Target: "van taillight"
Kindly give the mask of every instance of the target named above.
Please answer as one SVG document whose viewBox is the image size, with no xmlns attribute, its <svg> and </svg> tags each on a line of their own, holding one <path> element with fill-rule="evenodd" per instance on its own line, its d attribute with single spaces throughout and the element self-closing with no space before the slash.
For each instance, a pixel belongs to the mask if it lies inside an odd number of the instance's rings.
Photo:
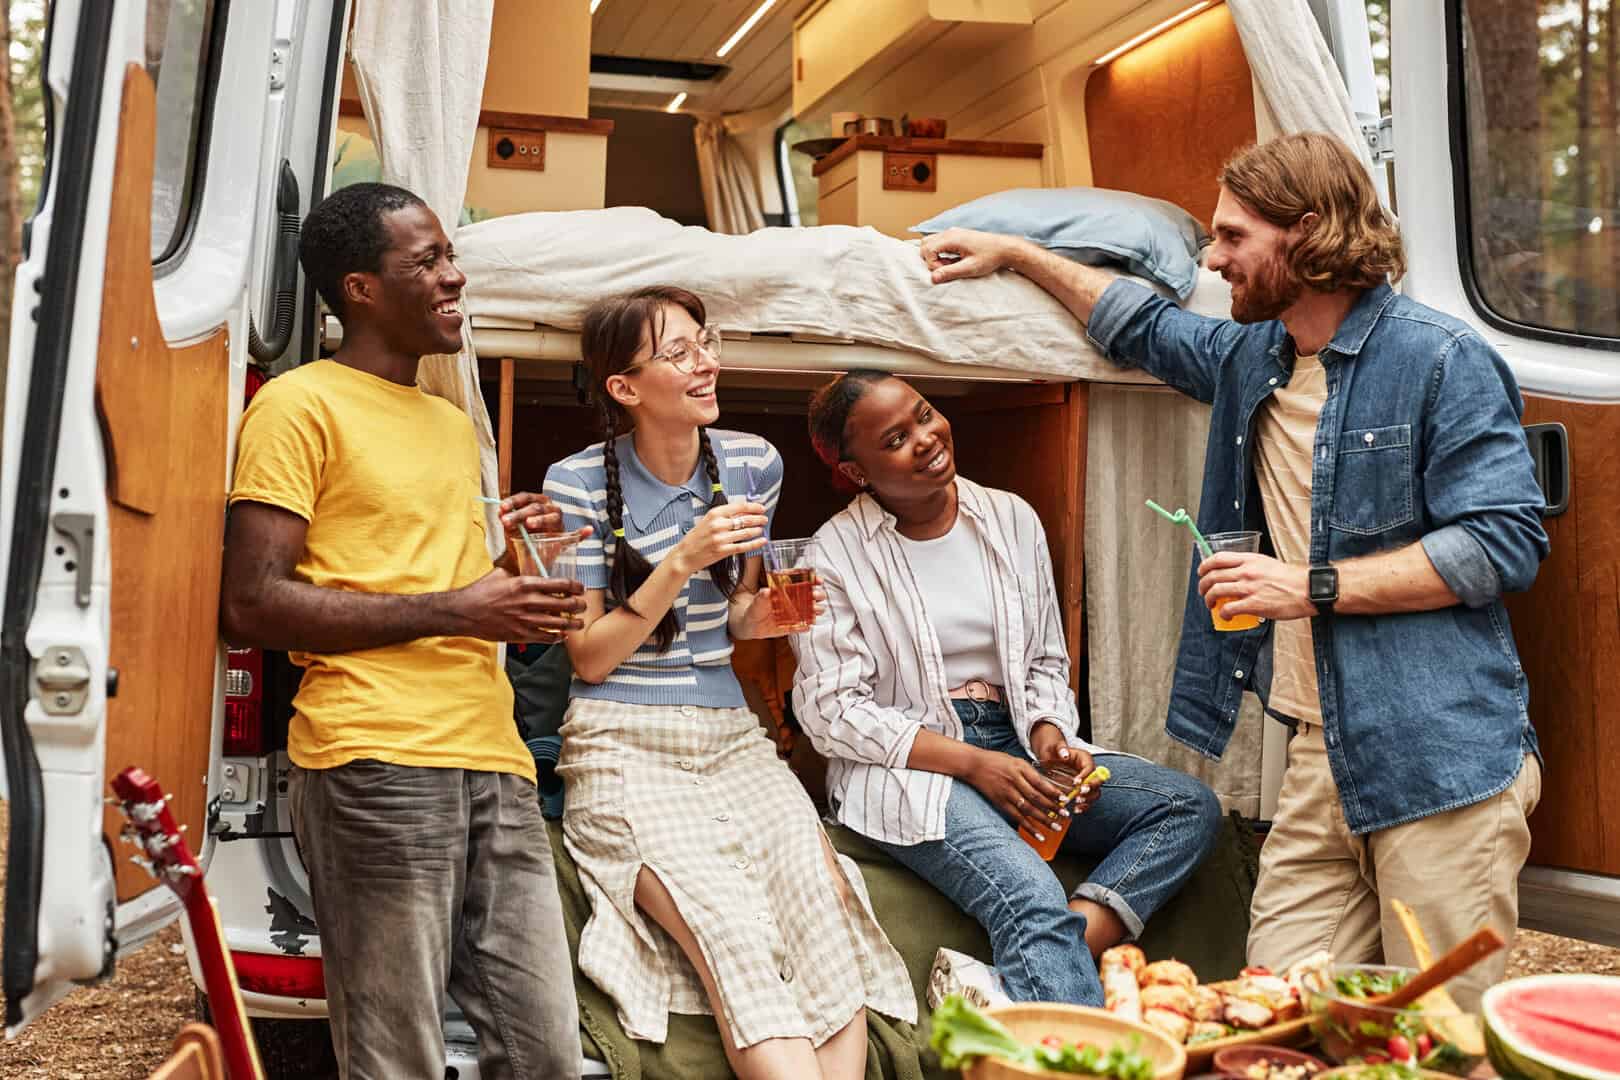
<svg viewBox="0 0 1620 1080">
<path fill-rule="evenodd" d="M 262 703 L 263 659 L 260 650 L 230 648 L 228 652 L 225 680 L 225 729 L 223 741 L 223 754 L 229 756 L 256 756 L 263 751 L 263 716 Z M 244 407 L 249 404 L 256 393 L 269 380 L 260 368 L 250 363 L 246 369 L 244 392 Z"/>
<path fill-rule="evenodd" d="M 222 753 L 227 756 L 254 756 L 262 753 L 263 735 L 262 685 L 263 681 L 263 659 L 260 650 L 230 648 L 228 652 L 225 679 L 225 728 Z"/>
</svg>

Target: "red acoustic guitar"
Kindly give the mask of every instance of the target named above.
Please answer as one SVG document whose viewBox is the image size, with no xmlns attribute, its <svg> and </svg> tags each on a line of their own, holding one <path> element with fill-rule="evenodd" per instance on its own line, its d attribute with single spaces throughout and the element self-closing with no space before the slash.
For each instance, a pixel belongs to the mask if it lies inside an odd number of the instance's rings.
<svg viewBox="0 0 1620 1080">
<path fill-rule="evenodd" d="M 202 969 L 214 1027 L 220 1037 L 230 1080 L 264 1080 L 264 1071 L 257 1053 L 235 975 L 224 941 L 219 917 L 203 883 L 203 875 L 169 809 L 168 800 L 157 781 L 137 767 L 129 767 L 110 782 L 129 824 L 123 835 L 144 849 L 146 868 L 181 898 Z"/>
</svg>

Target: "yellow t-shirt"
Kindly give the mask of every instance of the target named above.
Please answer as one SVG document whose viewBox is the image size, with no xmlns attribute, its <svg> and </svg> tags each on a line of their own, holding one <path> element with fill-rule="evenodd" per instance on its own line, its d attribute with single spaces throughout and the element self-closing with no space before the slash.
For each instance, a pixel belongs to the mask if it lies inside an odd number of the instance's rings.
<svg viewBox="0 0 1620 1080">
<path fill-rule="evenodd" d="M 479 460 L 470 419 L 447 401 L 329 360 L 320 360 L 273 379 L 257 394 L 242 421 L 231 504 L 244 500 L 269 504 L 295 513 L 309 522 L 296 576 L 312 584 L 333 590 L 391 594 L 418 594 L 462 588 L 490 572 L 481 506 Z M 292 762 L 306 768 L 331 768 L 361 757 L 399 764 L 513 773 L 535 780 L 535 768 L 513 722 L 513 691 L 498 662 L 498 644 L 467 637 L 429 637 L 377 648 L 338 653 L 291 653 L 291 659 L 305 670 L 295 701 L 287 748 Z"/>
</svg>

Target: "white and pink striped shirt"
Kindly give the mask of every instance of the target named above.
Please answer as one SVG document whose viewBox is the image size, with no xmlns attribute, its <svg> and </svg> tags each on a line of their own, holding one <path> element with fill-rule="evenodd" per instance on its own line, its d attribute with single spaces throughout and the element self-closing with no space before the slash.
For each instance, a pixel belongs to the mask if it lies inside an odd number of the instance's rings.
<svg viewBox="0 0 1620 1080">
<path fill-rule="evenodd" d="M 963 728 L 949 699 L 940 646 L 894 517 L 864 493 L 818 530 L 817 568 L 828 595 L 828 614 L 791 640 L 799 664 L 792 697 L 796 718 L 818 751 L 829 759 L 828 790 L 838 820 L 864 836 L 905 846 L 942 838 L 952 777 L 906 767 L 917 732 L 924 728 L 960 740 Z M 1045 533 L 1036 512 L 1017 495 L 958 478 L 959 512 L 983 548 L 1005 700 L 1020 741 L 1028 748 L 1030 729 L 1040 719 L 1055 723 L 1075 746 L 1094 752 L 1099 749 L 1078 738 L 1078 712 L 1069 681 L 1070 665 Z"/>
</svg>

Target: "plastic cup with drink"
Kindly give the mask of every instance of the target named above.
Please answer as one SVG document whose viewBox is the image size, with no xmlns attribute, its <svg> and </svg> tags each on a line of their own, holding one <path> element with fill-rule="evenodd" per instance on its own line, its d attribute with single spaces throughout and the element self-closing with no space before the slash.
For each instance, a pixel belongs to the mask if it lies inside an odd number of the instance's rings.
<svg viewBox="0 0 1620 1080">
<path fill-rule="evenodd" d="M 1237 531 L 1207 535 L 1205 539 L 1211 554 L 1224 551 L 1253 553 L 1258 551 L 1260 535 L 1257 531 Z M 1225 603 L 1219 603 L 1210 611 L 1214 628 L 1219 631 L 1236 631 L 1254 629 L 1261 625 L 1261 617 L 1251 614 L 1240 614 L 1227 619 L 1222 613 Z M 1204 555 L 1201 549 L 1195 548 L 1195 560 Z"/>
<path fill-rule="evenodd" d="M 1039 765 L 1041 774 L 1067 792 L 1059 802 L 1060 809 L 1065 809 L 1079 796 L 1082 787 L 1094 787 L 1109 779 L 1110 771 L 1104 766 L 1096 766 L 1082 778 L 1072 766 L 1059 764 Z M 1020 823 L 1017 830 L 1018 836 L 1031 846 L 1043 860 L 1050 862 L 1056 854 L 1073 821 L 1073 815 L 1048 812 L 1049 823 L 1040 829 L 1038 834 L 1026 823 Z"/>
<path fill-rule="evenodd" d="M 778 624 L 788 632 L 803 632 L 815 622 L 815 590 L 819 582 L 815 567 L 816 541 L 812 538 L 769 541 L 764 549 L 765 570 L 774 615 Z"/>
</svg>

